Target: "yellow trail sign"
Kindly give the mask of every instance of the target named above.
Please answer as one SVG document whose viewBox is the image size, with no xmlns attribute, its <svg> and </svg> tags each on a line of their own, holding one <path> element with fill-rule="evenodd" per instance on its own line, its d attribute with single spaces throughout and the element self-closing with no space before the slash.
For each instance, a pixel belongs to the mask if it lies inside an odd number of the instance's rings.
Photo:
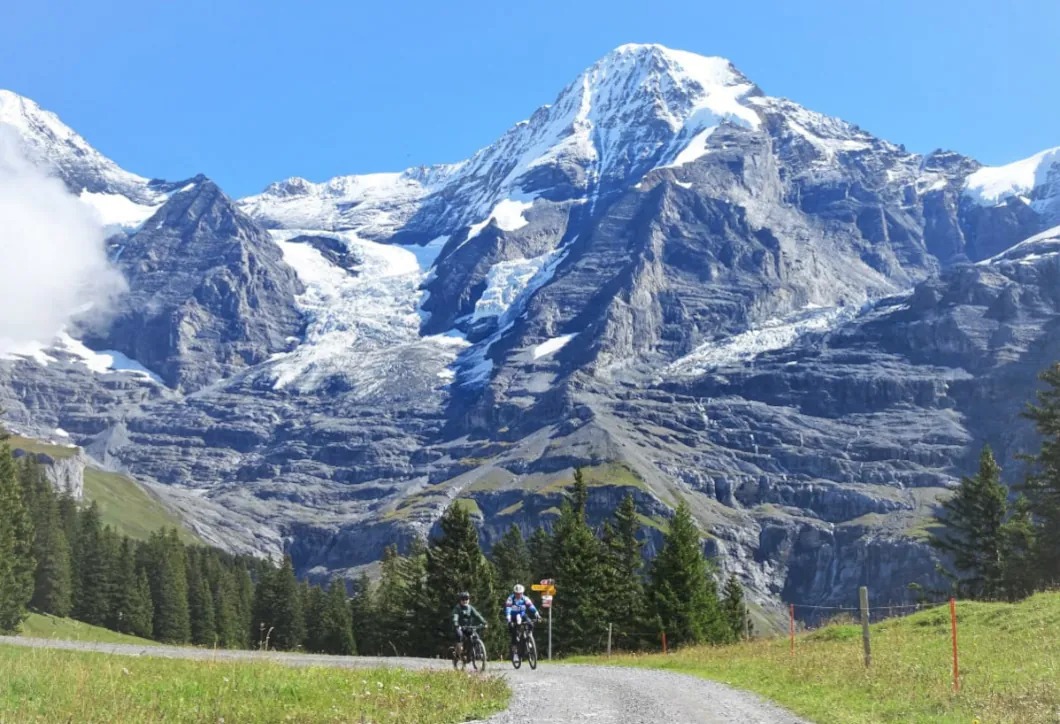
<svg viewBox="0 0 1060 724">
<path fill-rule="evenodd" d="M 555 587 L 553 585 L 549 585 L 533 584 L 531 587 L 532 590 L 542 592 L 550 596 L 554 596 L 556 591 Z"/>
</svg>

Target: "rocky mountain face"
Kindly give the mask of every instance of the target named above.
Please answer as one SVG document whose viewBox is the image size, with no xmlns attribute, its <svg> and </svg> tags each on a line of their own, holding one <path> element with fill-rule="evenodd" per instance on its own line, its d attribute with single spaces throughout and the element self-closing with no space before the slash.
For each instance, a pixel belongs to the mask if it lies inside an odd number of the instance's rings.
<svg viewBox="0 0 1060 724">
<path fill-rule="evenodd" d="M 38 356 L 0 356 L 0 400 L 15 427 L 42 434 L 61 427 L 99 461 L 152 481 L 205 539 L 240 551 L 290 552 L 300 570 L 321 576 L 377 561 L 385 545 L 428 533 L 446 505 L 463 498 L 477 513 L 487 545 L 514 522 L 528 531 L 553 519 L 573 465 L 585 466 L 594 488 L 589 511 L 602 519 L 628 490 L 637 497 L 651 550 L 678 498 L 690 501 L 724 570 L 737 572 L 761 602 L 849 603 L 862 583 L 895 602 L 908 596 L 908 583 L 938 584 L 924 527 L 932 508 L 989 441 L 1013 473 L 1016 453 L 1034 442 L 1016 412 L 1033 391 L 1035 372 L 1055 359 L 1060 289 L 1060 150 L 992 169 L 951 151 L 919 156 L 848 123 L 767 95 L 726 61 L 653 46 L 621 46 L 581 75 L 555 99 L 465 162 L 314 183 L 294 177 L 235 203 L 204 176 L 180 183 L 148 182 L 118 169 L 52 116 L 13 94 L 0 94 L 0 119 L 17 127 L 30 148 L 113 227 L 112 249 L 131 289 L 109 330 L 67 333 Z"/>
</svg>

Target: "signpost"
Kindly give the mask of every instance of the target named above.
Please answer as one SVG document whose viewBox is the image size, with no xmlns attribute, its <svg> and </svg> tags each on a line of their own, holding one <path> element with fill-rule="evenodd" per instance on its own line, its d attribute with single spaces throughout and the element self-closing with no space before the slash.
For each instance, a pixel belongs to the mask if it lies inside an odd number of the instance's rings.
<svg viewBox="0 0 1060 724">
<path fill-rule="evenodd" d="M 556 591 L 554 579 L 542 579 L 539 584 L 533 584 L 531 587 L 532 590 L 541 592 L 542 607 L 548 609 L 548 659 L 552 661 L 552 601 Z"/>
</svg>

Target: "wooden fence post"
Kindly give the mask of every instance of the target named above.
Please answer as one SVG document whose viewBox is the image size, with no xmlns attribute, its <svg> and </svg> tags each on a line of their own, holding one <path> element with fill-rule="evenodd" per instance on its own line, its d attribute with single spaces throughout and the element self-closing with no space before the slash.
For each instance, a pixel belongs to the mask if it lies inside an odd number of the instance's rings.
<svg viewBox="0 0 1060 724">
<path fill-rule="evenodd" d="M 789 604 L 789 623 L 790 645 L 790 653 L 793 658 L 795 652 L 795 627 L 794 608 L 794 604 Z"/>
<path fill-rule="evenodd" d="M 868 590 L 866 586 L 859 587 L 859 596 L 862 630 L 865 664 L 866 668 L 871 667 L 871 649 L 869 621 L 870 617 L 868 597 Z"/>
<path fill-rule="evenodd" d="M 607 650 L 607 656 L 610 657 L 612 650 L 612 634 L 613 624 L 609 623 L 608 629 Z"/>
<path fill-rule="evenodd" d="M 952 636 L 953 658 L 953 685 L 955 693 L 959 691 L 958 647 L 957 627 L 957 623 L 955 603 L 955 599 L 951 597 L 950 602 Z"/>
<path fill-rule="evenodd" d="M 665 631 L 661 631 L 661 638 L 663 654 L 667 654 L 667 640 Z"/>
</svg>

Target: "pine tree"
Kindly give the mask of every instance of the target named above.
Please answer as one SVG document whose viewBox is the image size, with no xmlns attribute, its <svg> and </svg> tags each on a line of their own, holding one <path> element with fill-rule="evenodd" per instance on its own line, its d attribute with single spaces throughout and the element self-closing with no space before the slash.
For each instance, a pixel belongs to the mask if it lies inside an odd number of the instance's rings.
<svg viewBox="0 0 1060 724">
<path fill-rule="evenodd" d="M 589 526 L 586 517 L 587 488 L 580 472 L 576 470 L 575 481 L 570 500 L 563 503 L 554 529 L 550 549 L 557 593 L 553 602 L 554 614 L 554 637 L 558 642 L 557 648 L 571 652 L 587 652 L 596 649 L 606 637 L 608 611 L 600 584 L 605 574 L 602 545 Z"/>
<path fill-rule="evenodd" d="M 683 501 L 677 508 L 664 541 L 664 546 L 653 562 L 651 568 L 650 599 L 653 613 L 672 645 L 725 641 L 725 632 L 715 583 L 703 554 L 700 534 L 693 519 L 690 507 Z"/>
<path fill-rule="evenodd" d="M 1036 590 L 1040 575 L 1037 569 L 1036 532 L 1031 516 L 1029 503 L 1025 497 L 1020 494 L 1012 507 L 1012 513 L 1002 528 L 1002 559 L 1001 586 L 1007 598 L 1014 601 L 1027 597 Z"/>
<path fill-rule="evenodd" d="M 57 501 L 57 509 L 61 527 L 71 551 L 71 566 L 75 566 L 75 558 L 74 551 L 76 551 L 80 530 L 80 522 L 79 511 L 77 503 L 69 491 L 60 491 Z"/>
<path fill-rule="evenodd" d="M 152 534 L 149 543 L 141 548 L 144 566 L 148 574 L 153 605 L 153 617 L 154 639 L 167 643 L 185 643 L 190 639 L 191 631 L 189 612 L 185 548 L 174 528 L 168 531 Z"/>
<path fill-rule="evenodd" d="M 1029 405 L 1024 415 L 1033 422 L 1038 432 L 1043 438 L 1038 455 L 1026 458 L 1033 466 L 1023 486 L 1030 514 L 1034 520 L 1036 532 L 1037 567 L 1040 572 L 1040 585 L 1045 586 L 1060 584 L 1060 363 L 1056 363 L 1039 376 L 1047 388 L 1037 393 L 1037 405 Z"/>
<path fill-rule="evenodd" d="M 429 624 L 419 643 L 419 653 L 430 655 L 437 653 L 440 646 L 448 645 L 450 636 L 450 613 L 461 591 L 469 591 L 473 602 L 489 620 L 491 611 L 496 611 L 498 595 L 494 587 L 493 568 L 482 553 L 477 530 L 467 509 L 458 504 L 452 504 L 439 521 L 440 535 L 430 540 L 426 553 L 426 581 L 420 613 L 421 620 Z M 496 630 L 484 636 L 487 646 L 495 649 L 501 642 Z"/>
<path fill-rule="evenodd" d="M 10 451 L 6 443 L 0 443 L 0 632 L 15 632 L 27 614 L 27 606 L 34 594 L 34 575 L 36 563 L 32 556 L 34 534 L 31 517 L 25 506 L 21 486 Z"/>
<path fill-rule="evenodd" d="M 216 639 L 219 645 L 225 648 L 238 648 L 244 645 L 245 631 L 250 625 L 241 620 L 238 609 L 237 577 L 239 573 L 238 569 L 221 561 L 216 551 L 207 551 L 204 560 L 204 583 L 213 603 Z"/>
<path fill-rule="evenodd" d="M 501 539 L 494 544 L 491 553 L 491 558 L 497 570 L 496 580 L 498 585 L 498 592 L 508 591 L 517 583 L 528 585 L 531 580 L 531 559 L 529 549 L 519 527 L 513 524 Z"/>
<path fill-rule="evenodd" d="M 936 517 L 943 529 L 933 537 L 932 544 L 939 549 L 952 555 L 956 571 L 954 577 L 959 594 L 975 598 L 1000 595 L 1002 587 L 1003 526 L 1007 512 L 1007 489 L 1000 481 L 1000 470 L 990 449 L 986 447 L 981 452 L 978 473 L 973 477 L 963 477 L 954 495 L 943 503 Z"/>
<path fill-rule="evenodd" d="M 235 594 L 236 627 L 232 639 L 234 647 L 243 648 L 250 648 L 257 645 L 256 632 L 252 632 L 253 620 L 253 609 L 255 593 L 253 581 L 250 574 L 250 569 L 248 565 L 241 565 L 236 569 L 234 578 Z"/>
<path fill-rule="evenodd" d="M 366 574 L 362 574 L 355 583 L 350 601 L 350 612 L 353 630 L 353 637 L 358 651 L 363 655 L 379 655 L 378 638 L 379 624 L 376 609 L 374 592 L 370 580 Z"/>
<path fill-rule="evenodd" d="M 254 623 L 267 639 L 269 648 L 277 650 L 293 650 L 304 645 L 306 634 L 306 623 L 303 605 L 303 594 L 295 574 L 290 556 L 286 556 L 280 568 L 269 567 L 263 574 L 255 591 L 254 608 Z"/>
<path fill-rule="evenodd" d="M 379 584 L 374 594 L 377 646 L 377 653 L 381 655 L 395 655 L 419 653 L 424 643 L 422 639 L 424 627 L 436 626 L 441 622 L 424 621 L 420 614 L 426 607 L 423 598 L 426 561 L 426 553 L 422 543 L 418 539 L 414 539 L 407 555 L 403 556 L 398 553 L 396 546 L 390 546 L 384 551 Z"/>
<path fill-rule="evenodd" d="M 309 651 L 323 654 L 327 645 L 327 634 L 324 618 L 325 614 L 325 593 L 319 586 L 306 586 L 303 591 L 303 604 L 306 622 L 306 639 L 305 648 Z"/>
<path fill-rule="evenodd" d="M 323 653 L 335 655 L 352 655 L 356 652 L 350 608 L 347 600 L 346 581 L 339 579 L 333 580 L 324 600 L 321 629 L 322 637 L 319 643 L 320 649 Z"/>
<path fill-rule="evenodd" d="M 737 641 L 744 638 L 746 610 L 743 587 L 734 574 L 728 580 L 724 588 L 721 606 L 730 641 Z"/>
<path fill-rule="evenodd" d="M 627 494 L 609 522 L 605 526 L 603 536 L 605 559 L 605 573 L 603 579 L 603 587 L 606 599 L 612 602 L 608 612 L 613 628 L 614 639 L 618 646 L 627 649 L 638 649 L 644 642 L 644 635 L 649 627 L 646 614 L 646 602 L 643 575 L 644 563 L 642 553 L 643 542 L 638 539 L 640 524 L 633 495 Z"/>
<path fill-rule="evenodd" d="M 110 607 L 108 627 L 123 633 L 150 638 L 153 632 L 152 625 L 153 612 L 149 586 L 144 572 L 140 570 L 137 564 L 138 553 L 136 545 L 127 537 L 122 537 L 114 566 L 114 584 L 111 590 L 113 597 Z"/>
<path fill-rule="evenodd" d="M 186 548 L 186 570 L 188 605 L 192 644 L 204 646 L 214 646 L 217 642 L 217 631 L 214 607 L 214 597 L 204 578 L 204 552 L 193 548 Z"/>
<path fill-rule="evenodd" d="M 61 617 L 69 616 L 72 608 L 73 584 L 70 547 L 60 518 L 58 498 L 39 467 L 27 458 L 21 473 L 23 490 L 34 490 L 32 515 L 34 531 L 33 558 L 37 561 L 31 607 L 40 612 Z"/>
<path fill-rule="evenodd" d="M 153 621 L 153 605 L 150 584 L 146 571 L 140 569 L 137 573 L 137 578 L 135 595 L 130 598 L 130 612 L 128 618 L 128 625 L 129 633 L 142 638 L 151 638 L 154 632 Z"/>
<path fill-rule="evenodd" d="M 540 580 L 554 578 L 555 571 L 553 565 L 552 548 L 553 540 L 551 534 L 543 527 L 537 527 L 527 542 L 530 559 L 531 580 Z"/>
<path fill-rule="evenodd" d="M 74 560 L 75 577 L 76 581 L 73 612 L 74 617 L 86 623 L 103 627 L 110 621 L 110 608 L 113 598 L 113 576 L 111 552 L 104 531 L 98 506 L 94 502 L 79 515 L 80 526 Z"/>
</svg>

